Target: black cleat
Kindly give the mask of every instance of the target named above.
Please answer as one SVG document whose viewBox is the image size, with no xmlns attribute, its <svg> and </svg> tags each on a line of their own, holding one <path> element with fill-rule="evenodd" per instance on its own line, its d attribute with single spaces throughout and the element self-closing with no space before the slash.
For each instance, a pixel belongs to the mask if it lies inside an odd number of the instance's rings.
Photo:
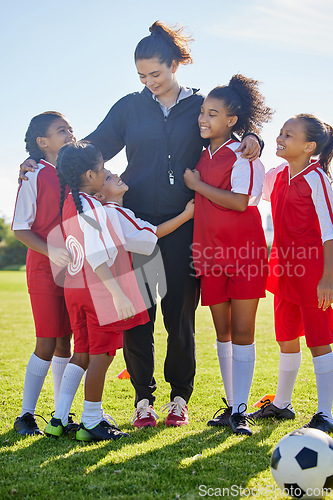
<svg viewBox="0 0 333 500">
<path fill-rule="evenodd" d="M 263 404 L 260 409 L 250 414 L 249 413 L 250 418 L 255 419 L 273 418 L 280 419 L 295 419 L 295 412 L 291 404 L 287 405 L 286 407 L 281 409 L 277 407 L 267 399 Z"/>
<path fill-rule="evenodd" d="M 26 412 L 23 416 L 19 417 L 16 418 L 14 424 L 14 429 L 18 434 L 23 435 L 44 435 L 44 433 L 40 430 L 38 426 L 34 415 L 30 413 Z"/>
<path fill-rule="evenodd" d="M 126 433 L 122 432 L 116 427 L 112 425 L 108 422 L 106 420 L 102 420 L 98 425 L 91 429 L 87 429 L 81 421 L 78 429 L 76 433 L 76 439 L 80 441 L 91 441 L 112 440 L 110 439 L 116 440 L 125 437 L 130 436 Z"/>
<path fill-rule="evenodd" d="M 228 401 L 224 398 L 222 398 L 223 401 L 225 405 L 225 407 L 220 408 L 214 415 L 212 419 L 207 422 L 208 427 L 209 426 L 229 426 L 231 422 L 229 422 L 232 411 L 232 407 L 228 405 Z M 220 414 L 221 410 L 224 410 Z"/>
<path fill-rule="evenodd" d="M 333 431 L 333 425 L 328 419 L 322 412 L 321 412 L 314 414 L 310 422 L 304 425 L 303 428 L 312 428 L 320 430 L 327 433 L 332 433 Z"/>
<path fill-rule="evenodd" d="M 249 422 L 254 425 L 254 421 L 245 413 L 247 407 L 245 403 L 243 403 L 238 406 L 238 412 L 234 413 L 230 416 L 229 422 L 233 432 L 236 434 L 251 435 L 252 435 L 252 431 L 249 427 L 248 422 Z M 243 411 L 239 411 L 240 409 L 244 404 L 244 409 Z"/>
<path fill-rule="evenodd" d="M 73 413 L 69 413 L 68 420 L 68 424 L 65 429 L 65 434 L 69 434 L 78 430 L 79 426 L 79 424 L 75 422 L 74 422 L 72 417 L 76 415 Z"/>
</svg>

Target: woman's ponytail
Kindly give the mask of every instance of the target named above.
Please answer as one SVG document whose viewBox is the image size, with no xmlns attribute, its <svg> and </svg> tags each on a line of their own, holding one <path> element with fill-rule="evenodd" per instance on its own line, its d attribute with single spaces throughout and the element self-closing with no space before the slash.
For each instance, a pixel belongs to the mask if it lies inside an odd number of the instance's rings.
<svg viewBox="0 0 333 500">
<path fill-rule="evenodd" d="M 194 40 L 185 34 L 182 27 L 177 27 L 171 28 L 160 21 L 156 21 L 150 26 L 149 30 L 151 34 L 140 41 L 135 50 L 134 57 L 135 61 L 139 60 L 157 58 L 159 59 L 160 63 L 166 63 L 168 67 L 171 67 L 172 61 L 185 65 L 193 62 L 188 44 Z"/>
</svg>

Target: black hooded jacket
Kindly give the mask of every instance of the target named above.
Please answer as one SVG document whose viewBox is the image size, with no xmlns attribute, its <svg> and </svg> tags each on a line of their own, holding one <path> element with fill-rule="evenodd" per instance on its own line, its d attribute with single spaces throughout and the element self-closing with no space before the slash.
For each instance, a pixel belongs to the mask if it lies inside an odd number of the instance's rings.
<svg viewBox="0 0 333 500">
<path fill-rule="evenodd" d="M 142 216 L 146 215 L 147 219 L 178 214 L 184 209 L 187 202 L 193 197 L 193 193 L 184 185 L 183 174 L 186 168 L 193 169 L 199 160 L 203 146 L 208 144 L 200 136 L 198 121 L 199 112 L 204 98 L 195 88 L 192 95 L 181 100 L 171 109 L 166 119 L 158 102 L 153 99 L 150 91 L 145 87 L 143 91 L 130 94 L 119 100 L 111 109 L 95 131 L 85 138 L 91 142 L 101 150 L 105 161 L 110 159 L 126 146 L 126 153 L 128 164 L 122 178 L 129 186 L 129 191 L 125 194 L 124 205 Z M 170 184 L 168 172 L 172 169 L 174 177 L 174 185 Z"/>
</svg>

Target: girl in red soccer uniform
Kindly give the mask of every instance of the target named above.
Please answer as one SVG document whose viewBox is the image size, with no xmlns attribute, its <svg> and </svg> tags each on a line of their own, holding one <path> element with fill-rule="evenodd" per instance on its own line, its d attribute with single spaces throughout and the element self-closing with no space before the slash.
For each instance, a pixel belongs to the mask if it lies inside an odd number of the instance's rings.
<svg viewBox="0 0 333 500">
<path fill-rule="evenodd" d="M 27 173 L 28 181 L 21 184 L 18 191 L 12 225 L 16 237 L 28 247 L 26 266 L 28 288 L 36 330 L 36 346 L 26 368 L 21 415 L 15 419 L 14 428 L 20 435 L 43 434 L 36 422 L 34 414 L 37 402 L 46 376 L 51 363 L 54 383 L 54 396 L 56 404 L 63 372 L 71 356 L 70 343 L 71 330 L 62 287 L 56 284 L 52 272 L 50 262 L 62 266 L 70 262 L 70 255 L 66 249 L 46 244 L 48 233 L 61 222 L 58 208 L 60 200 L 60 186 L 55 167 L 58 151 L 64 144 L 75 140 L 72 128 L 63 115 L 55 112 L 47 112 L 36 116 L 30 122 L 25 139 L 27 152 L 39 161 L 39 169 L 34 173 Z"/>
<path fill-rule="evenodd" d="M 112 227 L 120 236 L 124 250 L 138 254 L 151 255 L 155 249 L 153 260 L 147 265 L 146 261 L 138 263 L 138 255 L 136 255 L 136 272 L 142 293 L 145 297 L 147 310 L 154 304 L 152 298 L 157 285 L 153 269 L 159 266 L 159 294 L 162 299 L 165 294 L 167 286 L 165 277 L 163 281 L 163 266 L 161 254 L 158 247 L 156 247 L 157 239 L 164 237 L 177 229 L 189 220 L 193 218 L 194 210 L 193 200 L 188 202 L 183 212 L 175 217 L 155 226 L 137 217 L 130 209 L 123 207 L 123 197 L 129 188 L 117 175 L 107 171 L 105 182 L 102 191 L 95 195 L 102 203 Z M 156 426 L 156 421 L 158 417 L 148 399 L 139 401 L 131 419 L 135 427 Z M 178 419 L 183 416 L 183 423 L 188 423 L 188 409 L 185 400 L 177 395 L 174 399 L 173 410 L 169 412 L 165 422 L 167 426 L 176 425 Z M 134 369 L 131 374 L 131 380 L 134 386 L 138 383 L 137 378 L 137 373 Z M 162 407 L 162 411 L 170 408 L 170 402 Z M 124 356 L 127 363 L 126 350 Z"/>
<path fill-rule="evenodd" d="M 121 243 L 112 228 L 107 226 L 107 217 L 102 205 L 92 195 L 101 190 L 105 179 L 104 163 L 100 151 L 89 143 L 71 143 L 60 150 L 57 161 L 57 169 L 61 187 L 60 213 L 62 214 L 62 227 L 67 249 L 72 253 L 73 260 L 67 267 L 65 282 L 65 298 L 74 335 L 74 354 L 64 374 L 57 411 L 44 432 L 50 435 L 61 435 L 67 426 L 67 415 L 64 423 L 57 414 L 66 404 L 70 404 L 85 370 L 86 370 L 84 407 L 79 428 L 76 434 L 77 439 L 86 441 L 112 439 L 118 439 L 127 435 L 112 424 L 102 408 L 102 397 L 106 372 L 116 353 L 117 349 L 122 347 L 122 332 L 125 326 L 129 328 L 148 321 L 148 314 L 133 277 L 128 282 L 120 279 L 124 271 L 122 256 L 120 255 Z M 67 186 L 72 190 L 65 200 Z M 118 283 L 126 287 L 121 288 Z"/>
<path fill-rule="evenodd" d="M 333 312 L 331 306 L 333 299 L 333 193 L 329 176 L 329 167 L 333 153 L 333 130 L 331 126 L 308 114 L 300 114 L 288 120 L 283 126 L 277 139 L 277 156 L 288 160 L 278 167 L 271 170 L 266 175 L 263 194 L 264 198 L 271 201 L 274 226 L 274 240 L 270 260 L 270 271 L 266 288 L 274 294 L 275 334 L 280 347 L 279 379 L 275 398 L 272 403 L 266 402 L 263 407 L 252 415 L 256 418 L 273 417 L 291 419 L 295 418 L 295 413 L 290 402 L 298 371 L 301 363 L 300 336 L 305 335 L 306 342 L 312 353 L 317 386 L 318 401 L 317 412 L 306 426 L 320 429 L 326 432 L 333 432 L 332 406 L 333 400 L 333 356 L 330 345 L 333 341 Z"/>
<path fill-rule="evenodd" d="M 260 216 L 257 207 L 261 194 L 264 178 L 264 167 L 258 159 L 252 162 L 240 157 L 236 151 L 240 143 L 232 133 L 256 132 L 271 117 L 272 111 L 263 104 L 263 97 L 258 90 L 258 82 L 236 74 L 226 86 L 214 88 L 204 100 L 198 120 L 201 136 L 210 139 L 210 145 L 203 153 L 195 170 L 186 170 L 184 176 L 186 185 L 195 191 L 195 205 L 193 255 L 196 274 L 201 280 L 201 303 L 210 307 L 217 336 L 218 356 L 227 399 L 227 407 L 220 416 L 209 421 L 209 425 L 231 425 L 233 432 L 240 434 L 252 434 L 247 422 L 246 407 L 253 376 L 255 360 L 255 348 L 254 341 L 255 319 L 259 298 L 265 296 L 267 249 Z"/>
</svg>

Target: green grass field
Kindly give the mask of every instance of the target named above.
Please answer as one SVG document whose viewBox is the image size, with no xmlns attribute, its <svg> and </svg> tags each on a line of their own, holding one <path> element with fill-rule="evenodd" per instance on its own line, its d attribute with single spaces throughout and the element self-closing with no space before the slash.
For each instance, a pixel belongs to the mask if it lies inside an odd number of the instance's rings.
<svg viewBox="0 0 333 500">
<path fill-rule="evenodd" d="M 1 337 L 0 356 L 0 405 L 1 451 L 0 499 L 65 499 L 197 499 L 211 496 L 223 498 L 288 498 L 276 491 L 269 464 L 272 451 L 276 444 L 285 434 L 307 422 L 316 410 L 315 379 L 310 355 L 303 342 L 303 358 L 293 398 L 297 416 L 295 421 L 284 422 L 270 421 L 253 427 L 254 433 L 251 437 L 234 436 L 230 429 L 220 430 L 208 427 L 206 423 L 220 406 L 222 393 L 213 326 L 208 308 L 199 308 L 197 316 L 197 372 L 194 392 L 189 404 L 190 425 L 180 428 L 165 428 L 162 414 L 156 428 L 134 430 L 129 422 L 133 409 L 134 392 L 129 380 L 120 380 L 115 377 L 125 366 L 121 351 L 110 368 L 107 377 L 103 401 L 104 410 L 113 416 L 121 429 L 130 433 L 130 437 L 119 441 L 82 444 L 65 436 L 57 440 L 44 437 L 21 438 L 13 431 L 13 422 L 20 412 L 26 364 L 34 348 L 35 340 L 33 323 L 25 281 L 25 272 L 0 272 L 0 332 Z M 276 390 L 278 367 L 278 348 L 273 335 L 272 296 L 261 301 L 257 322 L 257 362 L 249 404 L 249 411 L 260 397 Z M 163 363 L 166 346 L 166 335 L 159 315 L 156 330 L 156 378 L 158 382 L 155 406 L 156 412 L 169 398 L 169 388 L 163 378 Z M 53 409 L 52 376 L 49 372 L 36 411 L 48 420 Z M 72 407 L 79 419 L 82 410 L 83 392 L 81 386 Z M 41 429 L 45 425 L 41 419 Z"/>
</svg>

